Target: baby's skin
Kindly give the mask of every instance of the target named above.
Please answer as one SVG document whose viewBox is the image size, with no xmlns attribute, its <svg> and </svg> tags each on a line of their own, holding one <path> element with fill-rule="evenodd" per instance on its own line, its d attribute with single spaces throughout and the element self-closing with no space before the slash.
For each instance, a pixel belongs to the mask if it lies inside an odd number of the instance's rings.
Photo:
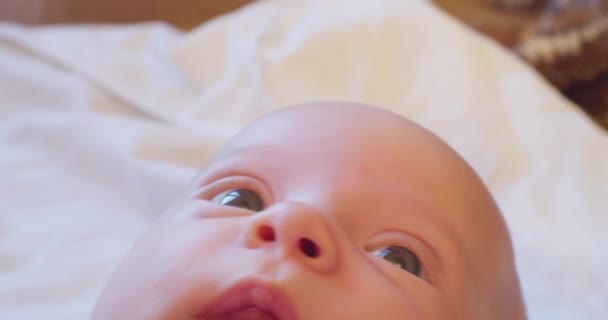
<svg viewBox="0 0 608 320">
<path fill-rule="evenodd" d="M 497 205 L 486 188 L 468 164 L 446 144 L 428 131 L 406 119 L 378 108 L 358 104 L 325 102 L 289 107 L 263 117 L 242 131 L 222 148 L 193 182 L 190 191 L 155 221 L 137 242 L 111 278 L 96 304 L 91 319 L 194 320 L 337 320 L 404 319 L 520 320 L 526 318 L 510 237 Z"/>
</svg>

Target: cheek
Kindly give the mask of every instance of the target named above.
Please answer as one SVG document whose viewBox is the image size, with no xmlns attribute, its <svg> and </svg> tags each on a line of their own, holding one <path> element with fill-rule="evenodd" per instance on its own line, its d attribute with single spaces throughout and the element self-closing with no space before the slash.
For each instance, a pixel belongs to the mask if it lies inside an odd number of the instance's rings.
<svg viewBox="0 0 608 320">
<path fill-rule="evenodd" d="M 219 221 L 226 219 L 208 220 L 200 220 L 194 219 L 169 222 L 165 219 L 161 219 L 144 233 L 129 252 L 117 270 L 114 276 L 124 289 L 135 291 L 140 295 L 146 292 L 161 292 L 168 296 L 180 294 L 180 291 L 187 290 L 185 283 L 192 283 L 192 279 L 201 278 L 200 272 L 214 264 L 215 259 L 209 259 L 224 253 L 239 240 L 239 223 Z"/>
<path fill-rule="evenodd" d="M 134 250 L 139 258 L 135 260 L 145 259 L 145 265 L 148 270 L 153 270 L 154 276 L 158 279 L 188 280 L 196 277 L 199 270 L 206 269 L 216 264 L 218 256 L 224 255 L 237 245 L 242 240 L 241 233 L 242 226 L 237 219 L 218 219 L 200 220 L 194 219 L 190 221 L 182 221 L 173 225 L 155 229 L 151 229 Z"/>
<path fill-rule="evenodd" d="M 354 307 L 348 309 L 350 319 L 423 319 L 430 320 L 451 319 L 454 314 L 453 309 L 443 295 L 437 290 L 422 280 L 383 261 L 375 261 L 371 256 L 369 261 L 365 257 L 351 264 L 350 268 L 343 270 L 346 275 L 345 281 L 350 284 L 350 290 L 336 294 L 336 301 L 342 301 L 335 308 L 336 318 L 344 318 L 344 309 L 339 306 L 349 305 Z M 319 319 L 324 318 L 319 315 Z"/>
<path fill-rule="evenodd" d="M 233 259 L 235 245 L 240 239 L 240 224 L 237 219 L 228 222 L 224 219 L 201 220 L 197 219 L 174 221 L 162 218 L 149 228 L 132 248 L 112 277 L 103 293 L 101 308 L 114 310 L 115 318 L 164 319 L 181 319 L 191 315 L 201 302 L 210 299 L 206 295 L 216 291 L 222 280 L 235 271 L 234 264 L 227 263 Z M 133 305 L 141 306 L 134 311 Z"/>
</svg>

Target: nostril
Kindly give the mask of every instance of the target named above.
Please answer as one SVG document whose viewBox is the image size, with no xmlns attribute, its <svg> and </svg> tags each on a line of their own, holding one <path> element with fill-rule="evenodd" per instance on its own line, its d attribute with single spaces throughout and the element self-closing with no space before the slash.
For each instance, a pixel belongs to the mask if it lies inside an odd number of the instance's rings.
<svg viewBox="0 0 608 320">
<path fill-rule="evenodd" d="M 258 232 L 257 232 L 259 237 L 264 241 L 270 242 L 275 240 L 275 234 L 273 229 L 269 226 L 264 225 L 259 227 Z"/>
<path fill-rule="evenodd" d="M 309 257 L 314 258 L 318 257 L 320 254 L 320 250 L 316 244 L 312 241 L 309 239 L 305 238 L 301 238 L 299 242 L 299 246 L 302 251 L 305 255 Z"/>
</svg>

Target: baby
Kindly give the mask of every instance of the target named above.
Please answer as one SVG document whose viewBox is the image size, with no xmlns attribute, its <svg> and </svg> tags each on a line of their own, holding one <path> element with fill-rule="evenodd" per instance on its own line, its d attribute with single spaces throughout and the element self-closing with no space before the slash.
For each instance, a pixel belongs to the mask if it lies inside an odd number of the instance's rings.
<svg viewBox="0 0 608 320">
<path fill-rule="evenodd" d="M 241 132 L 219 151 L 193 183 L 191 191 L 158 219 L 136 244 L 108 283 L 93 312 L 93 320 L 331 320 L 412 319 L 519 320 L 526 318 L 509 235 L 498 208 L 484 185 L 465 161 L 437 137 L 415 124 L 395 114 L 368 106 L 344 103 L 316 103 L 287 108 L 264 117 Z"/>
</svg>

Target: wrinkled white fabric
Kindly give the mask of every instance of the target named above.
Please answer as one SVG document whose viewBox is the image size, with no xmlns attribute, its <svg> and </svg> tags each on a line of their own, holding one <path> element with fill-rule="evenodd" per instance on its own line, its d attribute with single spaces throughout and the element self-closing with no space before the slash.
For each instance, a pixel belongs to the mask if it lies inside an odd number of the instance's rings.
<svg viewBox="0 0 608 320">
<path fill-rule="evenodd" d="M 608 295 L 608 231 L 608 137 L 576 107 L 564 99 L 532 70 L 502 48 L 450 18 L 425 1 L 262 1 L 183 34 L 162 23 L 115 26 L 28 27 L 0 24 L 0 267 L 0 319 L 86 319 L 108 275 L 147 223 L 164 210 L 208 158 L 228 138 L 258 116 L 286 105 L 317 100 L 348 100 L 380 105 L 414 120 L 441 136 L 470 162 L 491 189 L 503 211 L 513 235 L 518 266 L 531 319 L 606 319 Z"/>
</svg>

